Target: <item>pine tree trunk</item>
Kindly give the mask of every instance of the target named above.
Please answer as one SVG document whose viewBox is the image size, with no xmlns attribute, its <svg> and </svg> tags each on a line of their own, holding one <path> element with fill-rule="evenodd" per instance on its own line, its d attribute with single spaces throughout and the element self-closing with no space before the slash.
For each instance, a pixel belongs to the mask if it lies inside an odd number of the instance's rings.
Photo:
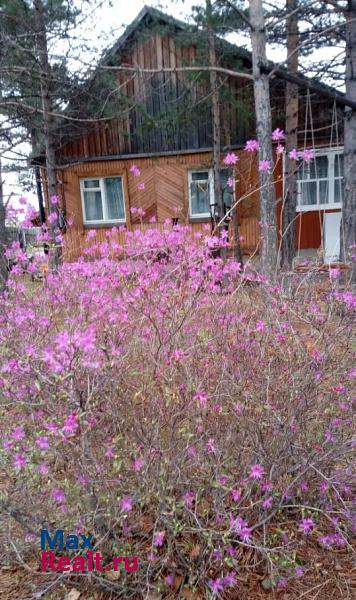
<svg viewBox="0 0 356 600">
<path fill-rule="evenodd" d="M 249 0 L 249 10 L 250 22 L 252 27 L 251 36 L 254 84 L 254 94 L 257 138 L 260 146 L 259 155 L 260 161 L 264 160 L 273 161 L 271 136 L 272 130 L 269 80 L 267 75 L 261 71 L 261 66 L 266 66 L 266 39 L 262 0 Z M 261 263 L 262 271 L 267 275 L 272 276 L 277 266 L 277 238 L 276 215 L 276 199 L 272 173 L 268 171 L 259 171 L 260 198 L 261 246 Z"/>
<path fill-rule="evenodd" d="M 298 86 L 290 82 L 286 82 L 286 97 L 285 101 L 286 119 L 286 136 L 285 147 L 286 151 L 285 162 L 285 187 L 282 213 L 281 218 L 282 228 L 281 251 L 281 262 L 284 267 L 292 268 L 295 255 L 296 243 L 296 217 L 297 195 L 297 165 L 295 160 L 289 158 L 289 153 L 293 148 L 297 148 L 298 138 Z M 296 11 L 286 19 L 287 39 L 287 71 L 292 74 L 297 74 L 298 70 L 298 53 L 297 49 L 299 44 L 298 21 L 298 14 Z M 288 15 L 297 9 L 298 5 L 298 0 L 286 0 L 286 7 Z"/>
<path fill-rule="evenodd" d="M 8 242 L 6 228 L 5 224 L 6 212 L 4 200 L 3 189 L 2 173 L 1 164 L 1 156 L 0 159 L 0 292 L 4 290 L 6 286 L 8 275 L 7 260 L 5 256 L 5 250 Z"/>
<path fill-rule="evenodd" d="M 8 240 L 7 241 L 6 220 L 6 210 L 3 191 L 2 169 L 1 156 L 0 157 L 0 292 L 5 289 L 8 277 L 7 260 L 5 254 L 5 252 Z M 2 86 L 0 80 L 0 101 L 2 98 Z M 2 47 L 0 42 L 0 61 L 3 57 L 2 54 Z"/>
<path fill-rule="evenodd" d="M 52 242 L 52 247 L 50 255 L 50 266 L 56 270 L 59 264 L 61 256 L 61 250 L 59 245 L 55 241 L 56 236 L 59 232 L 58 221 L 58 215 L 56 207 L 51 205 L 50 199 L 57 194 L 56 162 L 55 147 L 55 135 L 53 118 L 52 114 L 53 110 L 53 105 L 51 93 L 51 68 L 49 63 L 46 30 L 46 25 L 44 7 L 42 0 L 34 0 L 35 15 L 36 21 L 36 45 L 40 70 L 41 95 L 43 116 L 43 127 L 46 158 L 46 169 L 48 190 L 49 210 L 57 215 L 56 221 L 51 224 Z"/>
<path fill-rule="evenodd" d="M 354 284 L 356 281 L 356 276 L 355 261 L 352 260 L 352 256 L 355 252 L 356 234 L 356 111 L 346 107 L 344 119 L 344 191 L 342 217 L 340 237 L 341 241 L 341 255 L 343 260 L 351 263 L 351 279 Z M 356 102 L 356 0 L 348 0 L 346 16 L 346 59 L 345 86 L 346 96 Z"/>
<path fill-rule="evenodd" d="M 35 164 L 34 168 L 34 172 L 38 202 L 41 224 L 45 224 L 46 220 L 44 201 L 42 188 L 40 166 Z M 31 139 L 32 155 L 36 157 L 40 155 L 40 146 L 38 140 L 37 128 L 31 128 Z"/>
<path fill-rule="evenodd" d="M 217 214 L 218 222 L 223 218 L 224 214 L 220 175 L 221 155 L 221 138 L 220 115 L 219 95 L 217 75 L 216 71 L 212 69 L 209 73 L 210 79 L 210 85 L 212 100 L 213 158 L 214 192 L 214 203 L 217 208 Z M 216 58 L 215 39 L 212 24 L 212 15 L 211 0 L 207 0 L 206 5 L 208 44 L 208 61 L 210 67 L 215 67 L 217 63 Z"/>
</svg>

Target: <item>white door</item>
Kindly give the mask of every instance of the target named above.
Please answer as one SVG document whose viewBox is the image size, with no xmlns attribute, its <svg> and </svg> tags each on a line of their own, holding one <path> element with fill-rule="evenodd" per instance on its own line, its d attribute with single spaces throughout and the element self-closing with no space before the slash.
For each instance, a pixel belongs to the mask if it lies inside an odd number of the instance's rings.
<svg viewBox="0 0 356 600">
<path fill-rule="evenodd" d="M 324 263 L 339 262 L 340 250 L 340 233 L 341 211 L 334 213 L 324 213 L 324 225 L 323 229 L 324 241 Z"/>
</svg>

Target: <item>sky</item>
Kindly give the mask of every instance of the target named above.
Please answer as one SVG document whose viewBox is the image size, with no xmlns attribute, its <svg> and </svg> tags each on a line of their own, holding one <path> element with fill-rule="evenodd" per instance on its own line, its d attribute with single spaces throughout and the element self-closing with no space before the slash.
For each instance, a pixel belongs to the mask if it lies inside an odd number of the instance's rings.
<svg viewBox="0 0 356 600">
<path fill-rule="evenodd" d="M 205 0 L 164 0 L 160 2 L 148 0 L 103 0 L 99 8 L 93 12 L 91 3 L 84 0 L 74 0 L 76 6 L 80 7 L 83 16 L 73 32 L 78 39 L 85 40 L 88 49 L 79 55 L 77 49 L 74 44 L 60 47 L 54 39 L 50 45 L 52 52 L 59 55 L 65 52 L 70 56 L 77 56 L 72 65 L 86 69 L 88 64 L 95 63 L 103 50 L 109 47 L 121 36 L 125 29 L 136 17 L 145 4 L 159 9 L 183 21 L 191 21 L 192 6 L 205 5 Z M 14 173 L 5 173 L 4 178 L 4 189 L 5 199 L 10 193 L 14 196 L 11 201 L 16 203 L 16 198 L 24 192 L 18 182 L 18 176 Z M 269 46 L 267 50 L 267 58 L 279 63 L 285 59 L 286 53 L 283 49 Z M 249 47 L 249 40 L 241 35 L 231 33 L 228 40 L 239 45 Z M 316 60 L 331 50 L 323 48 L 313 55 L 310 60 Z M 34 193 L 27 192 L 26 195 L 33 205 L 37 206 L 37 199 Z M 20 150 L 25 154 L 29 152 L 29 146 L 23 145 Z M 4 164 L 9 164 L 9 160 L 3 160 Z"/>
</svg>

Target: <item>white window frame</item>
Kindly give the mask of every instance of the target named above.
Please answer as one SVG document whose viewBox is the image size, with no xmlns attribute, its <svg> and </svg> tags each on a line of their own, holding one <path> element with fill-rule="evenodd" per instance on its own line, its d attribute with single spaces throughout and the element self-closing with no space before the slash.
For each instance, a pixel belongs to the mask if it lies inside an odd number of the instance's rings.
<svg viewBox="0 0 356 600">
<path fill-rule="evenodd" d="M 126 223 L 125 194 L 123 177 L 120 175 L 113 175 L 105 177 L 94 177 L 96 176 L 80 178 L 80 186 L 83 221 L 84 225 L 97 225 L 121 223 Z M 104 182 L 107 179 L 112 179 L 116 178 L 121 180 L 123 202 L 124 218 L 122 219 L 116 219 L 108 218 L 107 202 L 106 193 Z M 84 191 L 101 191 L 101 196 L 103 215 L 103 219 L 99 220 L 87 220 L 86 217 L 84 197 Z M 86 181 L 92 181 L 97 179 L 99 182 L 99 187 L 85 188 L 83 183 Z"/>
<path fill-rule="evenodd" d="M 318 182 L 321 179 L 302 179 L 297 181 L 297 203 L 296 212 L 307 212 L 333 209 L 342 209 L 342 202 L 336 203 L 334 199 L 334 187 L 335 179 L 343 180 L 343 177 L 339 177 L 335 178 L 335 159 L 337 154 L 343 153 L 343 147 L 335 147 L 331 148 L 318 148 L 314 150 L 315 157 L 324 156 L 328 156 L 328 174 L 327 178 L 328 184 L 328 195 L 329 203 L 319 203 L 319 185 L 317 185 L 317 204 L 301 205 L 299 203 L 301 196 L 301 186 L 302 182 L 314 181 Z M 300 168 L 303 168 L 301 164 Z"/>
<path fill-rule="evenodd" d="M 214 173 L 213 168 L 196 168 L 188 170 L 188 186 L 189 208 L 189 215 L 190 219 L 211 218 L 211 212 L 203 213 L 192 213 L 191 183 L 195 183 L 198 181 L 191 178 L 193 173 L 207 172 L 208 176 L 210 203 L 210 208 L 215 204 L 214 189 Z M 235 178 L 233 178 L 233 200 L 233 204 L 235 201 Z M 220 170 L 228 170 L 228 167 L 224 167 Z"/>
</svg>

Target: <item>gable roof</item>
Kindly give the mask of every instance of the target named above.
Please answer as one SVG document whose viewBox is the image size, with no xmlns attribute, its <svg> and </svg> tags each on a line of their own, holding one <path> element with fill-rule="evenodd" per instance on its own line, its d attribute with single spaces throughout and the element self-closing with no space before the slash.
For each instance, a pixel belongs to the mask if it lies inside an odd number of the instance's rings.
<svg viewBox="0 0 356 600">
<path fill-rule="evenodd" d="M 195 37 L 205 35 L 204 32 L 195 25 L 192 25 L 169 15 L 153 7 L 145 5 L 134 20 L 127 27 L 122 35 L 109 50 L 105 52 L 100 62 L 101 65 L 109 62 L 132 41 L 143 26 L 162 25 L 169 27 L 177 32 L 187 32 L 191 31 Z M 252 53 L 245 49 L 232 44 L 221 38 L 217 38 L 219 44 L 227 48 L 240 58 L 246 60 L 252 64 Z"/>
<path fill-rule="evenodd" d="M 135 37 L 143 25 L 148 26 L 154 24 L 162 24 L 170 27 L 177 32 L 189 32 L 190 29 L 195 36 L 203 35 L 203 32 L 196 26 L 191 25 L 150 6 L 145 5 L 113 46 L 105 52 L 99 64 L 107 64 L 119 54 Z M 308 78 L 304 74 L 292 75 L 288 73 L 287 69 L 278 66 L 271 61 L 268 61 L 268 65 L 264 70 L 270 73 L 273 71 L 273 75 L 278 78 L 289 81 L 296 84 L 301 88 L 308 89 L 316 93 L 336 101 L 339 106 L 349 106 L 356 110 L 356 102 L 351 101 L 346 98 L 345 94 L 322 82 L 314 78 Z M 246 49 L 231 43 L 224 39 L 218 37 L 217 40 L 222 49 L 226 49 L 240 59 L 252 66 L 252 53 Z"/>
</svg>

